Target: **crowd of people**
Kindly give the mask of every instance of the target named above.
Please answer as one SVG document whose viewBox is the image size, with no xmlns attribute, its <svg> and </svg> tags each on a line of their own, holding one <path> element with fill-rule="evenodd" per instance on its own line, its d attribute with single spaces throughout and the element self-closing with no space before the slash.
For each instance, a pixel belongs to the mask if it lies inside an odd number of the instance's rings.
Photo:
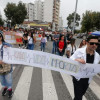
<svg viewBox="0 0 100 100">
<path fill-rule="evenodd" d="M 93 35 L 88 36 L 86 40 L 83 39 L 78 47 L 75 43 L 76 39 L 74 37 L 73 39 L 73 34 L 66 34 L 62 32 L 63 33 L 54 32 L 51 39 L 53 44 L 52 45 L 52 49 L 51 53 L 54 54 L 61 56 L 64 56 L 71 59 L 79 62 L 83 64 L 89 63 L 92 64 L 98 64 L 100 60 L 99 56 L 100 56 L 96 51 L 98 46 L 99 44 L 99 40 L 97 36 L 91 36 Z M 48 40 L 49 42 L 49 35 L 47 33 L 38 31 L 38 33 L 37 33 L 33 30 L 16 30 L 14 31 L 19 31 L 23 33 L 23 38 L 22 36 L 23 41 L 23 45 L 25 49 L 34 50 L 34 45 L 36 42 L 35 34 L 41 34 L 40 41 L 41 51 L 45 52 L 45 47 L 47 43 Z M 85 94 L 87 89 L 89 86 L 90 82 L 92 78 L 92 77 L 87 78 L 83 78 L 79 79 L 78 77 L 74 77 L 73 75 L 72 80 L 73 78 L 74 92 L 74 100 L 82 100 L 83 95 Z M 11 64 L 11 69 L 8 73 L 4 73 L 0 75 L 0 81 L 3 87 L 2 97 L 3 96 L 5 96 L 8 91 L 8 93 L 9 99 L 12 95 L 12 66 Z M 2 61 L 3 57 L 3 48 L 1 47 L 6 47 L 11 46 L 10 44 L 6 43 L 3 37 L 3 33 L 1 31 L 0 36 L 0 51 L 1 49 L 0 58 L 0 65 L 4 64 L 3 63 Z M 50 36 L 52 34 L 51 32 Z"/>
</svg>

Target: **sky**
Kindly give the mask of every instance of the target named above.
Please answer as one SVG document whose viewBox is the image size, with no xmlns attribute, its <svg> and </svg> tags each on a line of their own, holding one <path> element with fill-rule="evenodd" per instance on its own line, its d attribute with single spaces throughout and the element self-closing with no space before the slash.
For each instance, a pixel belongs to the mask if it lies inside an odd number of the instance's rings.
<svg viewBox="0 0 100 100">
<path fill-rule="evenodd" d="M 77 11 L 77 12 L 82 18 L 82 14 L 85 13 L 86 10 L 97 11 L 99 11 L 100 13 L 100 0 L 78 0 Z M 67 16 L 75 11 L 76 0 L 59 0 L 61 1 L 60 8 L 60 17 L 64 18 L 63 19 L 63 26 L 66 27 L 67 25 L 67 21 L 66 20 Z M 0 11 L 1 13 L 3 18 L 5 18 L 3 10 L 6 6 L 7 3 L 9 2 L 18 3 L 20 0 L 0 0 Z M 21 0 L 23 3 L 30 3 L 30 2 L 34 3 L 35 0 Z M 43 1 L 45 0 L 41 0 Z"/>
</svg>

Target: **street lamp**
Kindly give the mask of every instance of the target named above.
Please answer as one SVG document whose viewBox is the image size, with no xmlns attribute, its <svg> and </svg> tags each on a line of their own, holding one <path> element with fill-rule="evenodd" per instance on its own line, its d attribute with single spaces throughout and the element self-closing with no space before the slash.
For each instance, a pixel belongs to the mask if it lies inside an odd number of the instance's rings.
<svg viewBox="0 0 100 100">
<path fill-rule="evenodd" d="M 72 34 L 74 34 L 75 24 L 76 18 L 76 14 L 77 8 L 78 0 L 76 0 L 76 4 L 75 9 L 74 18 L 73 27 Z"/>
</svg>

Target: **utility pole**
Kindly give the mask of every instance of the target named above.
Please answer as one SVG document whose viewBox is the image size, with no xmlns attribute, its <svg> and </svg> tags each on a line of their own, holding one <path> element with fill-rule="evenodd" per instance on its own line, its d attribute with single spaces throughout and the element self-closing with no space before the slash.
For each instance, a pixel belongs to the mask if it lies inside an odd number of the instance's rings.
<svg viewBox="0 0 100 100">
<path fill-rule="evenodd" d="M 76 0 L 76 4 L 75 8 L 74 17 L 73 27 L 72 34 L 74 34 L 75 25 L 76 17 L 77 8 L 78 0 Z"/>
</svg>

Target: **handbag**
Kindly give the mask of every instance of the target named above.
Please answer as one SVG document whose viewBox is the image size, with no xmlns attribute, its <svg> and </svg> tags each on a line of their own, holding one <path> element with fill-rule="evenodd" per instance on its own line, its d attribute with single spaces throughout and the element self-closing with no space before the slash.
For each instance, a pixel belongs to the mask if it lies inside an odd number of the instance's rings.
<svg viewBox="0 0 100 100">
<path fill-rule="evenodd" d="M 0 74 L 6 74 L 10 72 L 11 70 L 11 64 L 10 64 L 2 63 L 4 64 L 0 64 Z"/>
<path fill-rule="evenodd" d="M 1 76 L 2 74 L 6 74 L 10 72 L 11 70 L 11 64 L 10 64 L 2 63 L 4 64 L 0 64 L 0 72 Z M 3 60 L 3 46 L 4 46 L 3 44 L 0 50 L 1 54 L 0 54 Z"/>
</svg>

